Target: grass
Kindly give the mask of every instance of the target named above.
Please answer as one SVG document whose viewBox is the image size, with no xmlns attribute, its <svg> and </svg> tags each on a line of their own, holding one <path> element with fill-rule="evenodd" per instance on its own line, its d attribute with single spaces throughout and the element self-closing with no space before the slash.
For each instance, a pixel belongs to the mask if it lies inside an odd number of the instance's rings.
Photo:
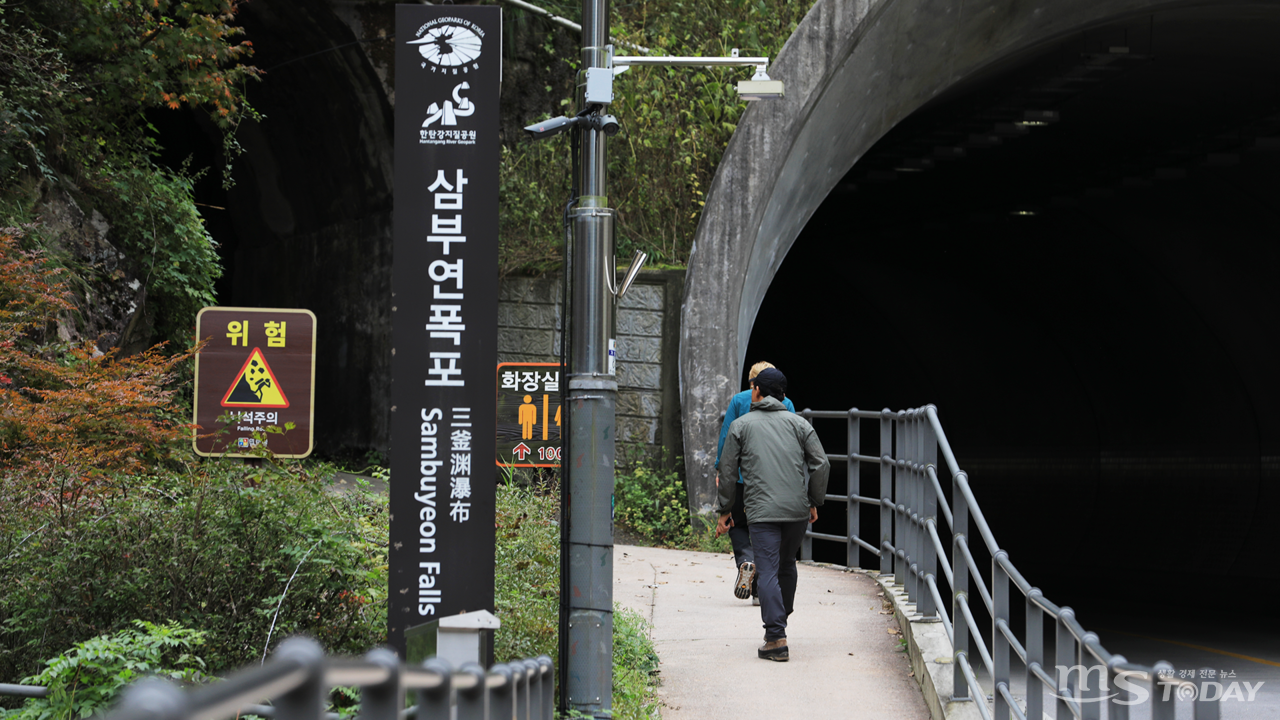
<svg viewBox="0 0 1280 720">
<path fill-rule="evenodd" d="M 495 659 L 500 662 L 544 654 L 556 659 L 559 600 L 559 505 L 554 488 L 545 492 L 509 481 L 498 486 L 496 522 L 497 534 L 495 601 L 496 613 L 502 624 L 495 637 Z M 613 717 L 622 720 L 649 720 L 660 716 L 660 704 L 655 693 L 658 661 L 645 620 L 635 612 L 615 605 L 613 648 Z"/>
</svg>

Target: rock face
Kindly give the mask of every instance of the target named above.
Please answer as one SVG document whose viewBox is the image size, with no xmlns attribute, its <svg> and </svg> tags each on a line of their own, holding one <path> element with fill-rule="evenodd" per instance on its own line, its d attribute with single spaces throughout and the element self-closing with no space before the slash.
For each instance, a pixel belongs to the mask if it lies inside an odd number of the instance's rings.
<svg viewBox="0 0 1280 720">
<path fill-rule="evenodd" d="M 73 286 L 79 311 L 76 317 L 63 317 L 58 320 L 57 332 L 60 339 L 69 342 L 94 341 L 99 354 L 118 347 L 124 355 L 138 352 L 150 346 L 152 322 L 145 285 L 133 272 L 129 260 L 108 240 L 110 228 L 104 217 L 95 210 L 85 213 L 70 193 L 61 188 L 48 187 L 37 206 L 36 213 L 41 219 L 50 252 L 67 258 L 67 265 L 77 269 L 78 282 Z"/>
</svg>

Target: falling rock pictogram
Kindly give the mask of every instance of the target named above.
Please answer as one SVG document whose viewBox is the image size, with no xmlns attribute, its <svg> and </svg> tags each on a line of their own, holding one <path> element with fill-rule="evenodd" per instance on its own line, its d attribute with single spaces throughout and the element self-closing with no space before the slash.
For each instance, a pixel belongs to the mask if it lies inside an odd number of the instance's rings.
<svg viewBox="0 0 1280 720">
<path fill-rule="evenodd" d="M 221 403 L 223 407 L 268 408 L 289 408 L 289 401 L 260 349 L 255 347 L 226 392 Z"/>
</svg>

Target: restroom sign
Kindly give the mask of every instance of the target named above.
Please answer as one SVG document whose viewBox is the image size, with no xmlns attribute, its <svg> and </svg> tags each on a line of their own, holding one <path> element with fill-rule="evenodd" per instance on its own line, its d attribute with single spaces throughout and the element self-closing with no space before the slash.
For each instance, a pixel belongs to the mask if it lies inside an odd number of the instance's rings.
<svg viewBox="0 0 1280 720">
<path fill-rule="evenodd" d="M 564 417 L 561 405 L 561 377 L 559 363 L 501 363 L 497 365 L 496 464 L 503 467 L 559 467 L 561 455 L 561 428 Z"/>
<path fill-rule="evenodd" d="M 195 357 L 194 451 L 201 456 L 260 457 L 264 449 L 276 457 L 297 458 L 309 456 L 313 447 L 313 422 L 316 321 L 310 310 L 218 307 L 205 307 L 197 315 L 197 339 L 207 343 Z"/>
</svg>

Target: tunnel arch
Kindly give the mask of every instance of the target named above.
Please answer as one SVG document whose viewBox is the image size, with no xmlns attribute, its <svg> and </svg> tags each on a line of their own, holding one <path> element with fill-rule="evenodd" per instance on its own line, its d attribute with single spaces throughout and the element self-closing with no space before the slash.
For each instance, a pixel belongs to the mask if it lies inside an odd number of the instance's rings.
<svg viewBox="0 0 1280 720">
<path fill-rule="evenodd" d="M 392 155 L 391 57 L 394 6 L 303 0 L 288 3 L 254 2 L 244 4 L 235 18 L 256 51 L 250 62 L 265 73 L 246 87 L 247 96 L 263 120 L 242 122 L 234 135 L 243 152 L 232 162 L 233 187 L 222 187 L 222 135 L 200 111 L 156 112 L 148 117 L 158 130 L 164 150 L 160 160 L 177 169 L 190 157 L 192 169 L 207 168 L 193 192 L 206 226 L 218 246 L 224 272 L 216 287 L 218 306 L 308 308 L 318 317 L 314 399 L 317 410 L 315 448 L 324 455 L 356 454 L 387 447 L 390 370 Z"/>
<path fill-rule="evenodd" d="M 730 395 L 737 390 L 751 332 L 763 298 L 788 251 L 819 206 L 866 151 L 912 113 L 954 87 L 1006 61 L 1079 31 L 1129 16 L 1175 8 L 1230 6 L 1240 8 L 1274 5 L 1266 2 L 1223 3 L 1116 0 L 1105 2 L 1006 0 L 975 5 L 957 0 L 889 0 L 854 2 L 821 0 L 814 5 L 769 70 L 787 83 L 787 97 L 781 101 L 755 103 L 744 115 L 713 180 L 695 241 L 687 275 L 680 361 L 686 468 L 692 510 L 707 511 L 714 501 L 714 449 L 720 415 Z"/>
</svg>

